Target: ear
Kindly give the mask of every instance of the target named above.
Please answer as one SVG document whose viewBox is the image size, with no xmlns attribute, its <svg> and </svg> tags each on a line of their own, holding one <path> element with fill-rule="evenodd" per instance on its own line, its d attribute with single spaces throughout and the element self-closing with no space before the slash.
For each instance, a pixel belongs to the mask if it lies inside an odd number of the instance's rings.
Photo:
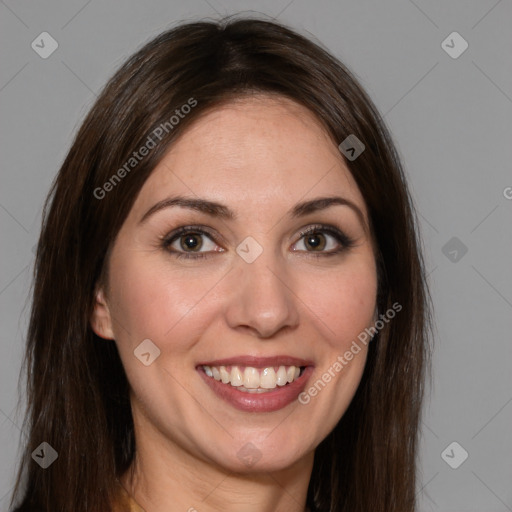
<svg viewBox="0 0 512 512">
<path fill-rule="evenodd" d="M 92 330 L 101 338 L 112 340 L 114 339 L 114 335 L 112 327 L 112 320 L 104 292 L 102 287 L 98 287 L 95 293 L 95 299 L 94 308 L 91 317 L 90 322 Z"/>
</svg>

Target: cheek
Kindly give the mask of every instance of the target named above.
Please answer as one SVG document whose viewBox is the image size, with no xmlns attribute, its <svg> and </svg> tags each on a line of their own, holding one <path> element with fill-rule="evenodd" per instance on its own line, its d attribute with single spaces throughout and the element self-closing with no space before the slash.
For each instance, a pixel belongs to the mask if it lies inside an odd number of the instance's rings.
<svg viewBox="0 0 512 512">
<path fill-rule="evenodd" d="M 336 349 L 342 348 L 356 338 L 358 334 L 371 324 L 374 316 L 377 290 L 377 279 L 374 265 L 371 261 L 366 264 L 344 268 L 332 273 L 324 278 L 316 280 L 315 286 L 309 285 L 304 296 L 311 298 L 305 302 L 312 311 L 326 334 L 325 338 Z"/>
<path fill-rule="evenodd" d="M 172 339 L 176 349 L 180 348 L 180 342 L 186 344 L 186 338 L 172 336 L 173 332 L 179 331 L 181 324 L 189 322 L 189 318 L 200 302 L 205 292 L 203 284 L 186 273 L 169 271 L 169 266 L 158 261 L 146 262 L 142 256 L 129 259 L 116 261 L 115 269 L 112 274 L 112 292 L 111 311 L 119 327 L 115 331 L 121 341 L 128 336 L 133 346 L 147 337 L 163 348 L 167 340 Z"/>
</svg>

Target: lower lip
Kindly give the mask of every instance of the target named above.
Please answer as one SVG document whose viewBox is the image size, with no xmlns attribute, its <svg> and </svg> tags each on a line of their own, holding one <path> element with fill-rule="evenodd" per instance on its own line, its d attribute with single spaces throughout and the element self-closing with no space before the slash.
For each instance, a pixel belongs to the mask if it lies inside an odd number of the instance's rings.
<svg viewBox="0 0 512 512">
<path fill-rule="evenodd" d="M 307 382 L 313 371 L 313 366 L 307 366 L 300 377 L 292 382 L 286 385 L 264 393 L 253 393 L 241 391 L 229 384 L 225 384 L 206 375 L 202 367 L 197 368 L 198 372 L 215 394 L 236 408 L 243 411 L 250 412 L 270 412 L 280 410 L 296 400 L 305 387 Z"/>
</svg>

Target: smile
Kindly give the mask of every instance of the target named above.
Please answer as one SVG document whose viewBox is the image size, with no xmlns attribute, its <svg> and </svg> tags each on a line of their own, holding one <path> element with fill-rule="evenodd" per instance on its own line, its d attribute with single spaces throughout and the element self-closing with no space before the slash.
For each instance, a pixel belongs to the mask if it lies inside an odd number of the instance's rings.
<svg viewBox="0 0 512 512">
<path fill-rule="evenodd" d="M 299 395 L 304 389 L 309 378 L 313 374 L 314 367 L 311 362 L 300 359 L 288 357 L 261 358 L 251 357 L 241 357 L 200 364 L 196 368 L 203 379 L 216 396 L 238 409 L 247 412 L 270 412 L 279 410 L 296 401 Z"/>
<path fill-rule="evenodd" d="M 293 382 L 298 379 L 305 367 L 288 366 L 268 367 L 261 369 L 249 366 L 245 367 L 239 366 L 208 366 L 204 365 L 203 369 L 207 376 L 230 386 L 238 388 L 239 391 L 257 393 L 269 392 L 277 387 L 281 387 Z"/>
</svg>

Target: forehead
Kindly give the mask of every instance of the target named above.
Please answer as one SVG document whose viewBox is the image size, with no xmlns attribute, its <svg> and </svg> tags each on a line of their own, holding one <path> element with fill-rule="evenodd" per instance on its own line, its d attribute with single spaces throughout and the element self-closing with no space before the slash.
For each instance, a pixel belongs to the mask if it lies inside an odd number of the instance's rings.
<svg viewBox="0 0 512 512">
<path fill-rule="evenodd" d="M 296 202 L 316 196 L 340 194 L 358 204 L 364 212 L 365 207 L 363 198 L 337 147 L 314 114 L 304 107 L 287 98 L 260 95 L 236 100 L 215 108 L 196 119 L 174 143 L 147 180 L 135 205 L 139 209 L 145 208 L 171 194 L 178 194 L 205 198 L 226 204 L 236 211 L 251 208 L 287 209 Z"/>
</svg>

